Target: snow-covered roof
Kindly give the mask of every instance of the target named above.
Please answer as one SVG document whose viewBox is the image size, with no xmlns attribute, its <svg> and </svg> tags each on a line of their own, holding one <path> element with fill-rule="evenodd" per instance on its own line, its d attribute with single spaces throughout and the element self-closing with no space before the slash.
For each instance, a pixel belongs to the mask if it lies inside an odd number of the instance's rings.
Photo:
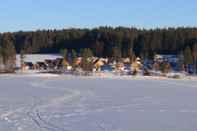
<svg viewBox="0 0 197 131">
<path fill-rule="evenodd" d="M 178 60 L 178 56 L 176 55 L 166 54 L 168 55 L 164 54 L 158 54 L 156 55 L 155 55 L 154 59 L 157 60 L 162 60 L 160 61 L 166 60 L 170 62 L 177 62 Z"/>
<path fill-rule="evenodd" d="M 154 56 L 156 57 L 154 58 L 176 58 L 177 56 L 178 55 L 166 54 L 158 54 Z"/>
<path fill-rule="evenodd" d="M 58 58 L 62 58 L 62 56 L 58 54 L 27 54 L 25 55 L 24 56 L 24 62 L 32 62 L 34 64 L 38 62 L 43 62 L 47 59 L 54 60 Z M 19 67 L 20 67 L 21 63 L 20 65 L 20 54 L 17 54 L 16 57 L 16 66 Z"/>
</svg>

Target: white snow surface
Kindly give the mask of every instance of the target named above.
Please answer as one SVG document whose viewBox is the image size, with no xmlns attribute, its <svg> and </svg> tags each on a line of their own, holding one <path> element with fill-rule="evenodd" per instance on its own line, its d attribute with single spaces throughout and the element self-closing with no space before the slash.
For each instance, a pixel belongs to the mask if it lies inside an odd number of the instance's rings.
<svg viewBox="0 0 197 131">
<path fill-rule="evenodd" d="M 197 105 L 195 100 L 197 99 L 197 79 L 184 79 L 178 80 L 166 79 L 138 77 L 125 78 L 119 79 L 119 77 L 113 78 L 89 77 L 59 76 L 46 74 L 30 75 L 0 75 L 0 131 L 195 131 L 197 128 Z"/>
</svg>

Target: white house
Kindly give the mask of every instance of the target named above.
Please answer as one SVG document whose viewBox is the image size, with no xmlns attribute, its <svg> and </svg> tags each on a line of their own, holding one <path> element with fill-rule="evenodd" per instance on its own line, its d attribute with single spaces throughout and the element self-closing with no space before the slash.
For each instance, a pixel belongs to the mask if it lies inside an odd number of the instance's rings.
<svg viewBox="0 0 197 131">
<path fill-rule="evenodd" d="M 173 55 L 169 54 L 169 55 L 162 54 L 158 54 L 154 56 L 154 61 L 161 62 L 166 61 L 170 63 L 177 63 L 178 61 L 179 60 L 177 55 Z"/>
<path fill-rule="evenodd" d="M 24 62 L 30 62 L 34 64 L 36 64 L 38 62 L 45 62 L 45 60 L 54 60 L 60 58 L 61 58 L 63 57 L 57 54 L 25 54 L 24 57 Z M 16 57 L 16 67 L 19 68 L 20 68 L 21 65 L 20 54 L 17 54 Z"/>
</svg>

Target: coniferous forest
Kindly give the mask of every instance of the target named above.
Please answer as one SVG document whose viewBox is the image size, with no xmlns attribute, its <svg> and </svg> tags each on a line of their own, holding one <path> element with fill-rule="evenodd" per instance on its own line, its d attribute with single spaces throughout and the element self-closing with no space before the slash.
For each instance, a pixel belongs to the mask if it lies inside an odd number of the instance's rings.
<svg viewBox="0 0 197 131">
<path fill-rule="evenodd" d="M 177 54 L 186 52 L 191 56 L 197 52 L 197 28 L 187 28 L 183 27 L 179 28 L 153 29 L 143 29 L 131 28 L 119 27 L 115 28 L 109 27 L 98 27 L 100 28 L 88 29 L 74 29 L 52 30 L 40 30 L 32 32 L 26 32 L 2 33 L 0 35 L 0 41 L 1 55 L 5 60 L 12 56 L 16 53 L 20 53 L 22 51 L 26 53 L 59 53 L 61 49 L 68 49 L 71 53 L 73 50 L 79 53 L 82 49 L 89 48 L 93 52 L 94 56 L 103 57 L 130 57 L 134 54 L 138 56 L 151 58 L 155 53 L 170 54 Z"/>
</svg>

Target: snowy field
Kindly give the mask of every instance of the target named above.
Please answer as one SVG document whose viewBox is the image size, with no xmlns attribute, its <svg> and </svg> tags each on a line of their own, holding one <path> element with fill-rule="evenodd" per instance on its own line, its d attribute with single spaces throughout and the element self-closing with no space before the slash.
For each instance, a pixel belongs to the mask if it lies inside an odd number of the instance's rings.
<svg viewBox="0 0 197 131">
<path fill-rule="evenodd" d="M 93 78 L 71 77 L 47 75 L 2 75 L 0 78 L 0 131 L 195 131 L 197 128 L 197 79 L 184 80 L 156 79 L 151 78 L 147 79 L 143 78 L 120 79 L 110 78 Z"/>
</svg>

